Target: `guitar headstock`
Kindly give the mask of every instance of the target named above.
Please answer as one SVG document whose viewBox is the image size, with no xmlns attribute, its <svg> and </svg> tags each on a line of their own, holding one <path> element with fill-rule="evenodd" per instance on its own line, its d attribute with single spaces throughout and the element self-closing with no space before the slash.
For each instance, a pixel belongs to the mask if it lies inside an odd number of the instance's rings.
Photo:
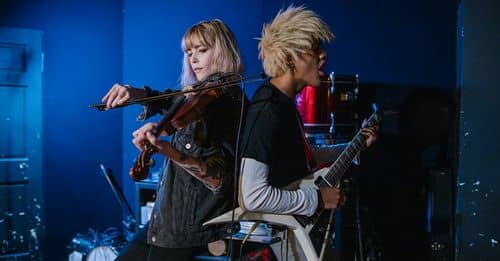
<svg viewBox="0 0 500 261">
<path fill-rule="evenodd" d="M 379 124 L 381 120 L 381 112 L 378 108 L 378 106 L 374 103 L 373 102 L 372 107 L 373 112 L 372 114 L 366 121 L 366 125 L 364 126 L 368 127 Z"/>
</svg>

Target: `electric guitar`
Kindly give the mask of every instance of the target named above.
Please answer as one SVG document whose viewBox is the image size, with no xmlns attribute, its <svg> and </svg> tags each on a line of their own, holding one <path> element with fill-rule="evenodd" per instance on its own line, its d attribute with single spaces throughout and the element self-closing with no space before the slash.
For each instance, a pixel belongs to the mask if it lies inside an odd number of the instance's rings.
<svg viewBox="0 0 500 261">
<path fill-rule="evenodd" d="M 334 210 L 325 212 L 330 212 L 330 215 L 322 215 L 322 211 L 314 218 L 304 216 L 277 214 L 247 211 L 239 207 L 220 216 L 206 222 L 202 225 L 211 225 L 232 222 L 233 210 L 234 212 L 234 221 L 254 221 L 265 222 L 285 226 L 292 232 L 288 239 L 290 248 L 289 255 L 294 260 L 299 260 L 318 261 L 322 258 L 325 247 L 328 241 L 329 224 Z M 308 188 L 312 187 L 317 189 L 324 186 L 334 187 L 339 185 L 343 178 L 344 174 L 350 166 L 352 161 L 366 144 L 366 138 L 359 130 L 352 140 L 343 151 L 333 164 L 328 167 L 319 170 L 303 179 L 292 183 L 283 189 L 294 190 L 300 188 Z M 372 126 L 380 123 L 380 118 L 377 108 L 373 105 L 374 112 L 367 120 L 367 126 Z M 278 253 L 276 256 L 280 258 Z"/>
</svg>

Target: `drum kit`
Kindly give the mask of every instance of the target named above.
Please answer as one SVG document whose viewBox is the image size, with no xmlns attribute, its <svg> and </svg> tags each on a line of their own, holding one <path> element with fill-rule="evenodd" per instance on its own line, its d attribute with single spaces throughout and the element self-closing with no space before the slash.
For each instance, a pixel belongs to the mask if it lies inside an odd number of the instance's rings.
<svg viewBox="0 0 500 261">
<path fill-rule="evenodd" d="M 78 234 L 72 239 L 71 243 L 67 247 L 70 252 L 68 257 L 68 261 L 112 261 L 116 259 L 120 250 L 126 245 L 127 241 L 116 228 L 109 228 L 101 233 L 89 228 L 89 232 L 85 234 Z"/>
<path fill-rule="evenodd" d="M 322 79 L 320 86 L 306 86 L 296 97 L 296 105 L 303 121 L 306 137 L 312 146 L 330 145 L 336 143 L 343 142 L 347 139 L 350 139 L 360 125 L 356 109 L 356 105 L 359 89 L 359 80 L 358 75 L 337 75 L 333 72 L 326 78 Z"/>
</svg>

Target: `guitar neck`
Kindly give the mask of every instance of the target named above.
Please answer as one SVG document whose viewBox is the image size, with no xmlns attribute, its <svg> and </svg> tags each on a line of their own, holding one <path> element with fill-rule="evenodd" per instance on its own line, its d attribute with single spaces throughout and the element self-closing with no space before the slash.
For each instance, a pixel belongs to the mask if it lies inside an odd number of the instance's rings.
<svg viewBox="0 0 500 261">
<path fill-rule="evenodd" d="M 344 150 L 333 164 L 329 168 L 329 172 L 322 178 L 328 183 L 323 185 L 335 186 L 341 180 L 343 175 L 347 170 L 350 167 L 351 163 L 358 153 L 362 150 L 366 143 L 366 136 L 362 134 L 362 130 L 360 129 L 349 144 Z M 367 121 L 367 126 L 373 126 L 379 122 L 377 112 L 374 112 Z"/>
<path fill-rule="evenodd" d="M 333 186 L 339 182 L 344 174 L 350 166 L 352 161 L 361 150 L 366 142 L 366 137 L 360 133 L 359 131 L 355 137 L 344 150 L 334 163 L 330 166 L 327 174 L 323 177 L 327 183 Z"/>
</svg>

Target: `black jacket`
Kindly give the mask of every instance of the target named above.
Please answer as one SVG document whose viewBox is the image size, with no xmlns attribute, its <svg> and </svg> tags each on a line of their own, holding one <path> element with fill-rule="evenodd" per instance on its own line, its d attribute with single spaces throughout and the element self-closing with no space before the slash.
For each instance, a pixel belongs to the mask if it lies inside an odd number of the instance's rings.
<svg viewBox="0 0 500 261">
<path fill-rule="evenodd" d="M 232 92 L 227 93 L 210 104 L 200 119 L 193 122 L 186 127 L 176 132 L 171 140 L 171 144 L 177 149 L 187 155 L 207 161 L 211 170 L 222 174 L 224 178 L 223 185 L 218 190 L 214 191 L 172 162 L 167 162 L 157 190 L 157 197 L 149 224 L 148 237 L 148 243 L 161 247 L 174 248 L 181 248 L 201 246 L 221 238 L 227 226 L 217 226 L 203 227 L 203 223 L 232 209 L 234 170 L 234 154 L 241 104 L 241 89 L 233 88 Z M 154 112 L 150 107 L 147 111 Z"/>
</svg>

